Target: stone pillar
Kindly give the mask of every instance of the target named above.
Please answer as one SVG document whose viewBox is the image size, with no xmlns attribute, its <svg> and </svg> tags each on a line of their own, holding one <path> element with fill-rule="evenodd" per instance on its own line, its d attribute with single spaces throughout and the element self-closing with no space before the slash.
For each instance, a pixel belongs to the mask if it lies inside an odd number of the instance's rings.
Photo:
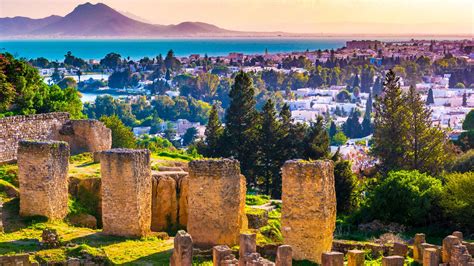
<svg viewBox="0 0 474 266">
<path fill-rule="evenodd" d="M 415 235 L 413 247 L 413 259 L 417 262 L 421 264 L 423 261 L 423 253 L 422 249 L 421 244 L 426 242 L 425 238 L 425 234 L 421 233 Z"/>
<path fill-rule="evenodd" d="M 408 246 L 406 244 L 395 242 L 393 248 L 393 254 L 391 255 L 406 257 L 408 252 Z"/>
<path fill-rule="evenodd" d="M 435 248 L 425 248 L 423 252 L 423 266 L 437 266 L 439 265 L 439 261 L 438 250 Z"/>
<path fill-rule="evenodd" d="M 442 262 L 445 263 L 450 263 L 451 261 L 452 250 L 454 246 L 460 244 L 460 243 L 459 239 L 456 236 L 450 235 L 443 239 L 442 246 Z"/>
<path fill-rule="evenodd" d="M 285 244 L 290 245 L 293 249 L 293 257 L 297 260 L 309 260 L 320 264 L 322 253 L 330 251 L 332 247 L 333 233 L 335 228 L 336 214 L 336 202 L 334 178 L 334 166 L 332 161 L 314 161 L 310 162 L 298 160 L 286 161 L 282 169 L 282 232 Z"/>
<path fill-rule="evenodd" d="M 68 168 L 70 151 L 67 143 L 55 141 L 19 141 L 18 156 L 17 160 L 18 166 L 18 173 L 20 189 L 20 215 L 25 216 L 32 216 L 37 215 L 44 216 L 52 220 L 62 220 L 68 213 Z"/>
<path fill-rule="evenodd" d="M 231 246 L 239 244 L 240 230 L 246 228 L 245 203 L 245 198 L 246 190 L 245 179 L 240 173 L 240 165 L 238 161 L 229 159 L 196 160 L 189 163 L 188 198 L 188 216 L 187 227 L 188 231 L 193 237 L 195 245 L 202 247 L 209 247 L 218 244 L 223 244 Z"/>
<path fill-rule="evenodd" d="M 404 266 L 404 257 L 398 256 L 389 256 L 387 257 L 383 257 L 382 260 L 382 266 Z"/>
<path fill-rule="evenodd" d="M 348 259 L 348 263 L 347 266 L 363 266 L 365 262 L 365 252 L 361 250 L 349 250 L 347 254 Z"/>
<path fill-rule="evenodd" d="M 150 231 L 151 221 L 151 198 L 152 188 L 150 158 L 150 152 L 146 150 L 120 149 L 114 149 L 105 151 L 101 154 L 102 200 L 102 210 L 103 232 L 107 234 L 121 236 L 132 236 L 139 237 L 147 235 Z"/>
<path fill-rule="evenodd" d="M 344 264 L 344 254 L 339 252 L 324 252 L 323 251 L 321 260 L 322 262 L 321 266 L 343 266 Z"/>
<path fill-rule="evenodd" d="M 244 266 L 246 265 L 247 260 L 247 256 L 253 253 L 256 253 L 256 234 L 240 234 L 239 249 L 239 265 Z"/>
<path fill-rule="evenodd" d="M 454 236 L 458 237 L 458 238 L 462 243 L 463 239 L 463 233 L 459 231 L 455 231 L 451 234 Z"/>
<path fill-rule="evenodd" d="M 292 266 L 292 257 L 293 259 L 292 252 L 292 247 L 288 245 L 282 245 L 278 247 L 277 251 L 276 262 L 276 266 Z"/>
<path fill-rule="evenodd" d="M 193 241 L 191 235 L 180 229 L 174 239 L 174 246 L 173 253 L 170 260 L 170 266 L 191 266 L 193 258 Z"/>
<path fill-rule="evenodd" d="M 235 258 L 235 257 L 232 253 L 232 251 L 228 246 L 224 245 L 217 245 L 219 246 L 214 246 L 212 250 L 213 256 L 213 266 L 229 265 L 230 262 L 234 262 L 237 266 L 238 262 Z"/>
</svg>

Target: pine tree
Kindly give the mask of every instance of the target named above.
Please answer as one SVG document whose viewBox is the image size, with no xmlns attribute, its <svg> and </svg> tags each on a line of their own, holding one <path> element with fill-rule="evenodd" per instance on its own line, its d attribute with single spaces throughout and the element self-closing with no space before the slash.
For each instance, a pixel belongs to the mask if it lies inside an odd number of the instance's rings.
<svg viewBox="0 0 474 266">
<path fill-rule="evenodd" d="M 406 118 L 406 110 L 403 95 L 400 86 L 399 79 L 391 69 L 386 75 L 384 84 L 383 97 L 377 97 L 374 106 L 375 111 L 373 140 L 372 153 L 379 158 L 385 170 L 401 169 L 405 162 L 405 154 L 404 150 L 406 146 L 406 133 L 408 129 L 408 122 Z"/>
<path fill-rule="evenodd" d="M 217 104 L 214 104 L 210 112 L 209 117 L 208 123 L 206 127 L 205 134 L 205 139 L 206 147 L 205 152 L 207 157 L 219 157 L 222 153 L 221 146 L 223 131 L 222 125 L 219 120 L 218 113 L 218 109 Z"/>
<path fill-rule="evenodd" d="M 428 94 L 426 102 L 427 105 L 434 104 L 434 101 L 433 90 L 430 88 L 428 92 Z"/>
<path fill-rule="evenodd" d="M 279 175 L 280 167 L 283 165 L 280 165 L 278 146 L 281 139 L 280 123 L 277 119 L 277 115 L 273 101 L 270 98 L 265 104 L 260 114 L 261 125 L 258 129 L 258 148 L 257 173 L 264 181 L 264 188 L 265 194 L 269 195 L 271 190 L 278 190 L 281 185 L 281 181 Z M 281 194 L 276 191 L 272 191 L 272 194 Z"/>
<path fill-rule="evenodd" d="M 327 157 L 329 153 L 329 148 L 330 142 L 328 132 L 324 127 L 323 118 L 324 117 L 318 116 L 317 121 L 311 124 L 305 139 L 305 144 L 304 155 L 305 159 L 311 159 L 315 160 Z"/>
<path fill-rule="evenodd" d="M 249 183 L 255 183 L 255 179 L 253 165 L 256 159 L 256 139 L 258 120 L 258 114 L 256 110 L 256 101 L 254 97 L 255 91 L 253 86 L 252 79 L 249 75 L 242 71 L 235 76 L 235 81 L 229 93 L 230 101 L 230 105 L 226 112 L 226 126 L 224 130 L 225 145 L 224 149 L 228 156 L 232 157 L 240 161 L 242 171 Z"/>
<path fill-rule="evenodd" d="M 438 174 L 443 168 L 444 163 L 446 160 L 446 152 L 445 147 L 446 139 L 444 133 L 437 127 L 433 127 L 431 115 L 432 115 L 432 111 L 426 107 L 419 94 L 413 86 L 411 86 L 408 93 L 406 94 L 405 99 L 407 109 L 407 113 L 406 117 L 409 125 L 407 133 L 408 145 L 405 149 L 406 157 L 405 164 L 409 170 L 415 169 L 424 172 L 428 172 L 432 174 Z"/>
</svg>

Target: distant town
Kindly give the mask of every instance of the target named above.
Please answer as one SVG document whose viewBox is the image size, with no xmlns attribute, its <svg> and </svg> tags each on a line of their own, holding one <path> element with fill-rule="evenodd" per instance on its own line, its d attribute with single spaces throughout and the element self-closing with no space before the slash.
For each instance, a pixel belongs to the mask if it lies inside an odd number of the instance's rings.
<svg viewBox="0 0 474 266">
<path fill-rule="evenodd" d="M 276 99 L 277 107 L 287 103 L 296 122 L 310 123 L 318 116 L 323 116 L 328 123 L 333 123 L 347 138 L 333 142 L 333 151 L 342 145 L 340 151 L 347 158 L 352 160 L 354 171 L 367 163 L 367 146 L 372 133 L 369 129 L 359 132 L 348 124 L 348 120 L 363 124 L 367 106 L 372 104 L 372 99 L 382 92 L 384 72 L 391 68 L 400 76 L 400 84 L 405 91 L 412 85 L 419 91 L 431 110 L 433 123 L 448 130 L 451 139 L 456 139 L 462 131 L 462 123 L 466 115 L 474 106 L 474 42 L 469 40 L 457 41 L 443 41 L 419 40 L 388 42 L 373 40 L 347 41 L 345 47 L 335 50 L 322 50 L 271 54 L 267 52 L 252 55 L 240 53 L 231 53 L 226 56 L 211 57 L 195 54 L 184 57 L 175 57 L 172 50 L 166 55 L 159 55 L 154 58 L 147 57 L 134 61 L 111 52 L 102 59 L 82 59 L 66 53 L 64 62 L 50 62 L 43 58 L 31 59 L 30 63 L 37 67 L 47 83 L 65 83 L 78 88 L 83 94 L 86 111 L 94 117 L 94 108 L 99 108 L 98 95 L 111 94 L 119 104 L 131 106 L 130 116 L 135 116 L 126 124 L 132 127 L 135 135 L 163 135 L 171 127 L 176 133 L 173 140 L 182 144 L 182 138 L 190 128 L 196 129 L 196 138 L 203 137 L 208 112 L 212 103 L 217 102 L 224 110 L 227 106 L 232 77 L 241 70 L 252 75 L 257 92 L 257 106 L 262 106 L 265 99 L 272 97 Z M 190 113 L 189 108 L 199 110 Z"/>
</svg>

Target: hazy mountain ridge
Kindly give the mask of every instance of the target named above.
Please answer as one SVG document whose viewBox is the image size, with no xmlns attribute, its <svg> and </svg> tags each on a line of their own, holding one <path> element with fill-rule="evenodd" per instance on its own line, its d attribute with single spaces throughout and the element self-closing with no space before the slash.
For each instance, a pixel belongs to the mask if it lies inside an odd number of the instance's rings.
<svg viewBox="0 0 474 266">
<path fill-rule="evenodd" d="M 86 3 L 76 7 L 72 12 L 63 17 L 57 16 L 52 16 L 40 19 L 33 19 L 24 17 L 4 18 L 0 18 L 0 37 L 13 37 L 17 36 L 26 37 L 41 37 L 41 36 L 62 38 L 67 37 L 117 37 L 121 38 L 126 37 L 198 37 L 202 36 L 209 37 L 221 37 L 260 35 L 276 36 L 282 33 L 258 33 L 235 31 L 223 29 L 211 24 L 200 22 L 184 22 L 174 25 L 164 25 L 152 24 L 139 21 L 126 16 L 110 7 L 101 3 L 96 4 Z"/>
</svg>

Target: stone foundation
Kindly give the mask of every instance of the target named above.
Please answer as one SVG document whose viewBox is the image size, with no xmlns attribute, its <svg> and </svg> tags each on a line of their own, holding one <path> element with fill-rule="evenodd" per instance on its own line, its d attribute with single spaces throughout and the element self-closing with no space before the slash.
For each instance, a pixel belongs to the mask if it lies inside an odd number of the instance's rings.
<svg viewBox="0 0 474 266">
<path fill-rule="evenodd" d="M 102 199 L 102 212 L 103 232 L 106 234 L 122 236 L 132 236 L 139 237 L 147 235 L 150 231 L 151 219 L 151 188 L 152 184 L 151 177 L 150 154 L 149 150 L 112 149 L 101 153 Z"/>
<path fill-rule="evenodd" d="M 331 251 L 336 219 L 336 201 L 334 179 L 334 167 L 332 161 L 318 161 L 310 162 L 293 160 L 285 163 L 282 169 L 282 232 L 285 244 L 291 245 L 293 249 L 293 257 L 297 260 L 309 260 L 320 264 L 322 253 Z"/>
<path fill-rule="evenodd" d="M 187 231 L 191 234 L 196 245 L 204 247 L 211 247 L 215 245 L 227 245 L 232 246 L 239 243 L 240 230 L 246 227 L 245 206 L 245 198 L 246 190 L 245 179 L 240 173 L 240 165 L 238 161 L 229 159 L 222 159 L 220 160 L 197 160 L 189 163 L 188 211 Z"/>
<path fill-rule="evenodd" d="M 68 144 L 64 142 L 50 141 L 20 141 L 18 149 L 18 174 L 20 189 L 20 215 L 25 216 L 33 216 L 37 215 L 44 216 L 52 220 L 62 220 L 68 213 L 68 180 L 67 176 L 68 170 L 68 162 L 70 153 Z"/>
</svg>

